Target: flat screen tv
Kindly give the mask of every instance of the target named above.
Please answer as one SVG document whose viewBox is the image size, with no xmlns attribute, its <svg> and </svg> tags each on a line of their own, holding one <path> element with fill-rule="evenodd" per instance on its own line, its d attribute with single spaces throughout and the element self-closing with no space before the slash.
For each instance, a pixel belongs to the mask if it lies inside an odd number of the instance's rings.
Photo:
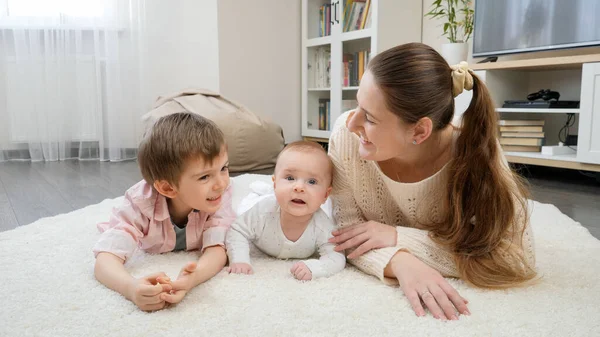
<svg viewBox="0 0 600 337">
<path fill-rule="evenodd" d="M 600 0 L 475 0 L 475 11 L 473 45 L 473 56 L 477 57 L 570 48 L 600 45 Z"/>
</svg>

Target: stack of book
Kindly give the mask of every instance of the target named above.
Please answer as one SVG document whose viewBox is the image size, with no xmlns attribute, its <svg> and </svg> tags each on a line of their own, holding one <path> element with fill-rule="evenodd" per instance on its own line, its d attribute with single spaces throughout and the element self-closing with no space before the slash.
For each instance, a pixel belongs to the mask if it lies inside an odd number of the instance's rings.
<svg viewBox="0 0 600 337">
<path fill-rule="evenodd" d="M 370 12 L 371 0 L 346 0 L 344 6 L 344 11 L 343 15 L 344 21 L 343 32 L 347 32 L 367 28 L 369 28 L 371 23 L 371 17 Z"/>
<path fill-rule="evenodd" d="M 331 124 L 330 101 L 330 99 L 319 99 L 319 122 L 318 129 L 321 130 L 330 130 Z"/>
<path fill-rule="evenodd" d="M 319 23 L 319 37 L 329 36 L 331 33 L 331 4 L 323 4 L 319 9 L 319 14 L 320 18 Z"/>
<path fill-rule="evenodd" d="M 343 76 L 344 74 L 343 83 L 344 87 L 353 86 L 358 86 L 363 75 L 366 69 L 371 56 L 370 50 L 363 50 L 358 52 L 352 53 L 343 53 Z"/>
<path fill-rule="evenodd" d="M 312 76 L 314 80 L 314 88 L 330 88 L 330 76 L 331 56 L 331 52 L 329 47 L 320 46 L 312 50 L 314 54 L 313 57 L 314 60 L 312 64 L 309 64 L 309 71 L 313 72 Z"/>
<path fill-rule="evenodd" d="M 545 135 L 543 131 L 544 120 L 499 120 L 500 132 L 500 143 L 504 151 L 515 152 L 541 152 L 541 147 L 543 144 Z"/>
</svg>

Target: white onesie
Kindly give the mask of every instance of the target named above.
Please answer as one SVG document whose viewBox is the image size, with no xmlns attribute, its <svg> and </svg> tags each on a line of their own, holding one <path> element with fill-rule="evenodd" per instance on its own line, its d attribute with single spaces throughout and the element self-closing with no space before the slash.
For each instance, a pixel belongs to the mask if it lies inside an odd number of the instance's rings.
<svg viewBox="0 0 600 337">
<path fill-rule="evenodd" d="M 334 223 L 320 207 L 314 214 L 304 232 L 297 241 L 293 242 L 286 238 L 280 225 L 280 208 L 274 194 L 263 196 L 254 206 L 238 217 L 231 227 L 226 237 L 226 246 L 230 264 L 235 263 L 245 263 L 250 264 L 249 249 L 249 242 L 253 243 L 256 247 L 266 254 L 281 259 L 291 258 L 304 259 L 311 257 L 317 250 L 321 258 L 302 260 L 311 271 L 313 279 L 320 277 L 328 277 L 342 270 L 345 266 L 345 257 L 343 253 L 334 251 L 335 245 L 328 242 L 334 227 Z"/>
</svg>

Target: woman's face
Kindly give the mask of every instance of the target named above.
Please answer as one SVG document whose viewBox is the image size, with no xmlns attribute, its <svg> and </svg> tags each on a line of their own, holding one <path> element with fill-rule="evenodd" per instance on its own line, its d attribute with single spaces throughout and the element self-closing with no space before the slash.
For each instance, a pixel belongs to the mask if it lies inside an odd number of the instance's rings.
<svg viewBox="0 0 600 337">
<path fill-rule="evenodd" d="M 360 141 L 359 154 L 364 160 L 383 161 L 406 154 L 412 144 L 411 138 L 413 131 L 395 115 L 386 108 L 382 91 L 376 85 L 371 72 L 366 72 L 362 77 L 357 95 L 358 107 L 349 117 L 347 121 L 347 126 L 350 131 L 356 134 L 360 137 Z"/>
</svg>

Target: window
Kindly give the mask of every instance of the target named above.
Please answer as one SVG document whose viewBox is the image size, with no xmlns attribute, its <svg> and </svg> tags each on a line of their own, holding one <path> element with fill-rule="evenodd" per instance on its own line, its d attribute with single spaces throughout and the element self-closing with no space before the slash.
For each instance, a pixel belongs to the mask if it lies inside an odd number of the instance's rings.
<svg viewBox="0 0 600 337">
<path fill-rule="evenodd" d="M 7 28 L 80 28 L 89 26 L 108 25 L 115 19 L 116 7 L 120 5 L 118 0 L 0 0 L 0 27 Z"/>
</svg>

